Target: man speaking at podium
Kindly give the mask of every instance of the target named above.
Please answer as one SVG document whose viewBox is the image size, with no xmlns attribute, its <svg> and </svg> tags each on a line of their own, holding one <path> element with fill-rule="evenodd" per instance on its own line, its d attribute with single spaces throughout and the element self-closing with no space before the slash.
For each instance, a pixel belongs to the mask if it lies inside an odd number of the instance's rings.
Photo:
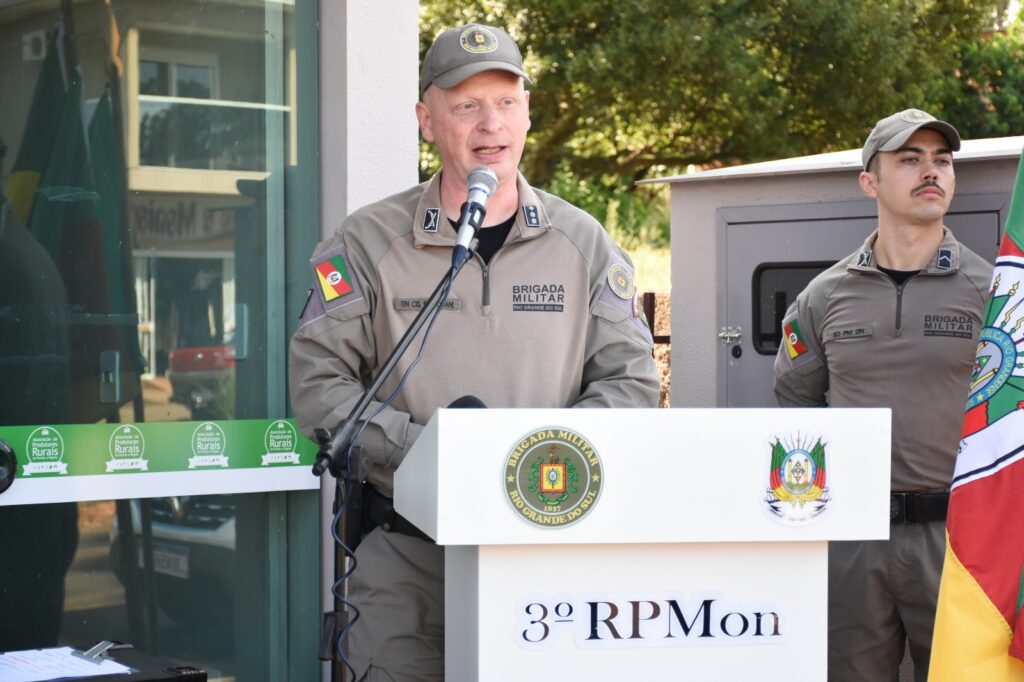
<svg viewBox="0 0 1024 682">
<path fill-rule="evenodd" d="M 416 364 L 390 405 L 371 418 L 359 441 L 374 462 L 365 491 L 364 534 L 356 554 L 359 565 L 349 581 L 349 598 L 361 611 L 348 636 L 348 657 L 360 680 L 442 680 L 444 676 L 444 551 L 390 508 L 394 471 L 433 413 L 470 393 L 492 408 L 657 407 L 659 383 L 652 357 L 652 340 L 639 306 L 631 262 L 591 216 L 554 196 L 531 187 L 517 170 L 531 122 L 521 53 L 511 38 L 499 28 L 473 24 L 441 32 L 426 54 L 421 71 L 416 115 L 423 138 L 436 145 L 443 169 L 429 181 L 352 213 L 336 233 L 317 246 L 312 259 L 314 286 L 289 350 L 290 394 L 297 418 L 307 436 L 316 427 L 333 428 L 345 417 L 450 266 L 470 173 L 486 165 L 498 181 L 488 198 L 477 250 L 455 281 Z M 418 338 L 375 398 L 382 401 L 393 393 L 419 350 Z M 319 278 L 329 270 L 332 284 Z"/>
</svg>

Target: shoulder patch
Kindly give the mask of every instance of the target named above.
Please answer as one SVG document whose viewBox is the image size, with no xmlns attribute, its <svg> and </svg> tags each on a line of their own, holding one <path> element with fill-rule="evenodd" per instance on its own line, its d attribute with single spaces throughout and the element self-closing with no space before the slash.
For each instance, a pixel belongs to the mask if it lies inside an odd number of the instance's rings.
<svg viewBox="0 0 1024 682">
<path fill-rule="evenodd" d="M 635 292 L 635 283 L 632 272 L 624 263 L 613 263 L 609 268 L 607 275 L 607 282 L 612 292 L 621 299 L 626 300 L 631 300 Z"/>
<path fill-rule="evenodd" d="M 794 319 L 783 325 L 783 339 L 790 359 L 794 360 L 808 351 L 807 347 L 802 336 L 798 320 Z"/>
<path fill-rule="evenodd" d="M 797 316 L 785 318 L 782 325 L 782 338 L 780 344 L 779 357 L 785 357 L 791 367 L 795 368 L 817 357 L 817 353 L 807 340 L 808 331 L 802 326 Z"/>
<path fill-rule="evenodd" d="M 362 292 L 350 268 L 345 247 L 342 245 L 316 256 L 310 260 L 313 272 L 313 288 L 316 293 L 315 297 L 320 305 L 307 305 L 307 311 L 304 317 L 304 323 L 313 310 L 322 313 L 358 300 L 362 299 Z"/>
<path fill-rule="evenodd" d="M 540 227 L 541 223 L 540 218 L 540 213 L 538 207 L 535 205 L 529 204 L 531 205 L 523 205 L 522 209 L 524 216 L 524 220 L 527 227 L 535 228 Z"/>
<path fill-rule="evenodd" d="M 632 267 L 618 256 L 613 256 L 613 261 L 607 271 L 604 281 L 604 285 L 598 300 L 609 307 L 617 310 L 624 314 L 624 321 L 638 329 L 648 342 L 653 344 L 650 327 L 643 310 L 636 284 Z"/>
</svg>

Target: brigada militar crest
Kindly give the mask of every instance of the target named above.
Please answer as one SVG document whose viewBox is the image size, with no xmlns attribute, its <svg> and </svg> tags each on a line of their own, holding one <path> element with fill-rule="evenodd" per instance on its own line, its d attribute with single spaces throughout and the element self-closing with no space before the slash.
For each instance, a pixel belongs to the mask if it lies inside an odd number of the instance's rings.
<svg viewBox="0 0 1024 682">
<path fill-rule="evenodd" d="M 505 489 L 507 498 L 517 514 L 532 524 L 545 527 L 560 527 L 575 523 L 591 509 L 598 499 L 603 481 L 603 475 L 600 458 L 591 443 L 581 435 L 564 428 L 551 427 L 537 430 L 523 437 L 510 452 L 505 463 Z"/>
<path fill-rule="evenodd" d="M 820 437 L 815 439 L 799 436 L 786 445 L 777 436 L 772 447 L 768 486 L 764 500 L 767 510 L 773 518 L 789 525 L 798 525 L 811 521 L 826 511 L 831 500 L 830 490 L 827 484 L 826 454 L 825 445 Z"/>
</svg>

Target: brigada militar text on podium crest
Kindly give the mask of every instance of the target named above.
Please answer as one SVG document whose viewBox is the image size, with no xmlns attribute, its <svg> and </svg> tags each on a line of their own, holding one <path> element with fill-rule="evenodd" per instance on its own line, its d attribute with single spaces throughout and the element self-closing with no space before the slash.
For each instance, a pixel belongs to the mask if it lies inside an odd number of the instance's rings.
<svg viewBox="0 0 1024 682">
<path fill-rule="evenodd" d="M 815 438 L 799 435 L 787 438 L 786 444 L 777 436 L 771 448 L 768 488 L 763 499 L 767 510 L 774 519 L 789 525 L 799 525 L 817 518 L 828 509 L 831 497 L 827 481 L 826 454 L 825 444 L 820 437 Z"/>
<path fill-rule="evenodd" d="M 575 523 L 591 509 L 598 499 L 603 481 L 603 474 L 600 459 L 592 444 L 580 434 L 560 427 L 546 427 L 524 436 L 511 451 L 506 459 L 504 470 L 506 496 L 514 511 L 525 520 L 535 525 L 546 527 L 560 527 Z"/>
</svg>

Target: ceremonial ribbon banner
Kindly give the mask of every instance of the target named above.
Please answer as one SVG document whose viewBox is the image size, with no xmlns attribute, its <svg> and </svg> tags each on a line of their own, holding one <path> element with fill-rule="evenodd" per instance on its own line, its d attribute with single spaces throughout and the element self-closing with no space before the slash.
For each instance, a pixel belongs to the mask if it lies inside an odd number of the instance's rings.
<svg viewBox="0 0 1024 682">
<path fill-rule="evenodd" d="M 0 438 L 14 450 L 17 461 L 17 474 L 9 489 L 0 495 L 0 506 L 108 499 L 124 499 L 145 497 L 260 492 L 319 488 L 319 480 L 310 473 L 318 448 L 301 434 L 291 419 L 192 422 L 169 422 L 116 424 L 37 425 L 0 427 Z"/>
<path fill-rule="evenodd" d="M 930 682 L 977 680 L 1003 682 L 1024 680 L 1024 619 L 1020 616 L 1024 594 L 1024 422 L 1024 264 L 1024 164 L 1018 171 L 1011 205 L 996 264 L 973 371 L 962 436 L 951 491 L 947 525 L 947 548 L 939 597 L 929 673 Z"/>
</svg>

